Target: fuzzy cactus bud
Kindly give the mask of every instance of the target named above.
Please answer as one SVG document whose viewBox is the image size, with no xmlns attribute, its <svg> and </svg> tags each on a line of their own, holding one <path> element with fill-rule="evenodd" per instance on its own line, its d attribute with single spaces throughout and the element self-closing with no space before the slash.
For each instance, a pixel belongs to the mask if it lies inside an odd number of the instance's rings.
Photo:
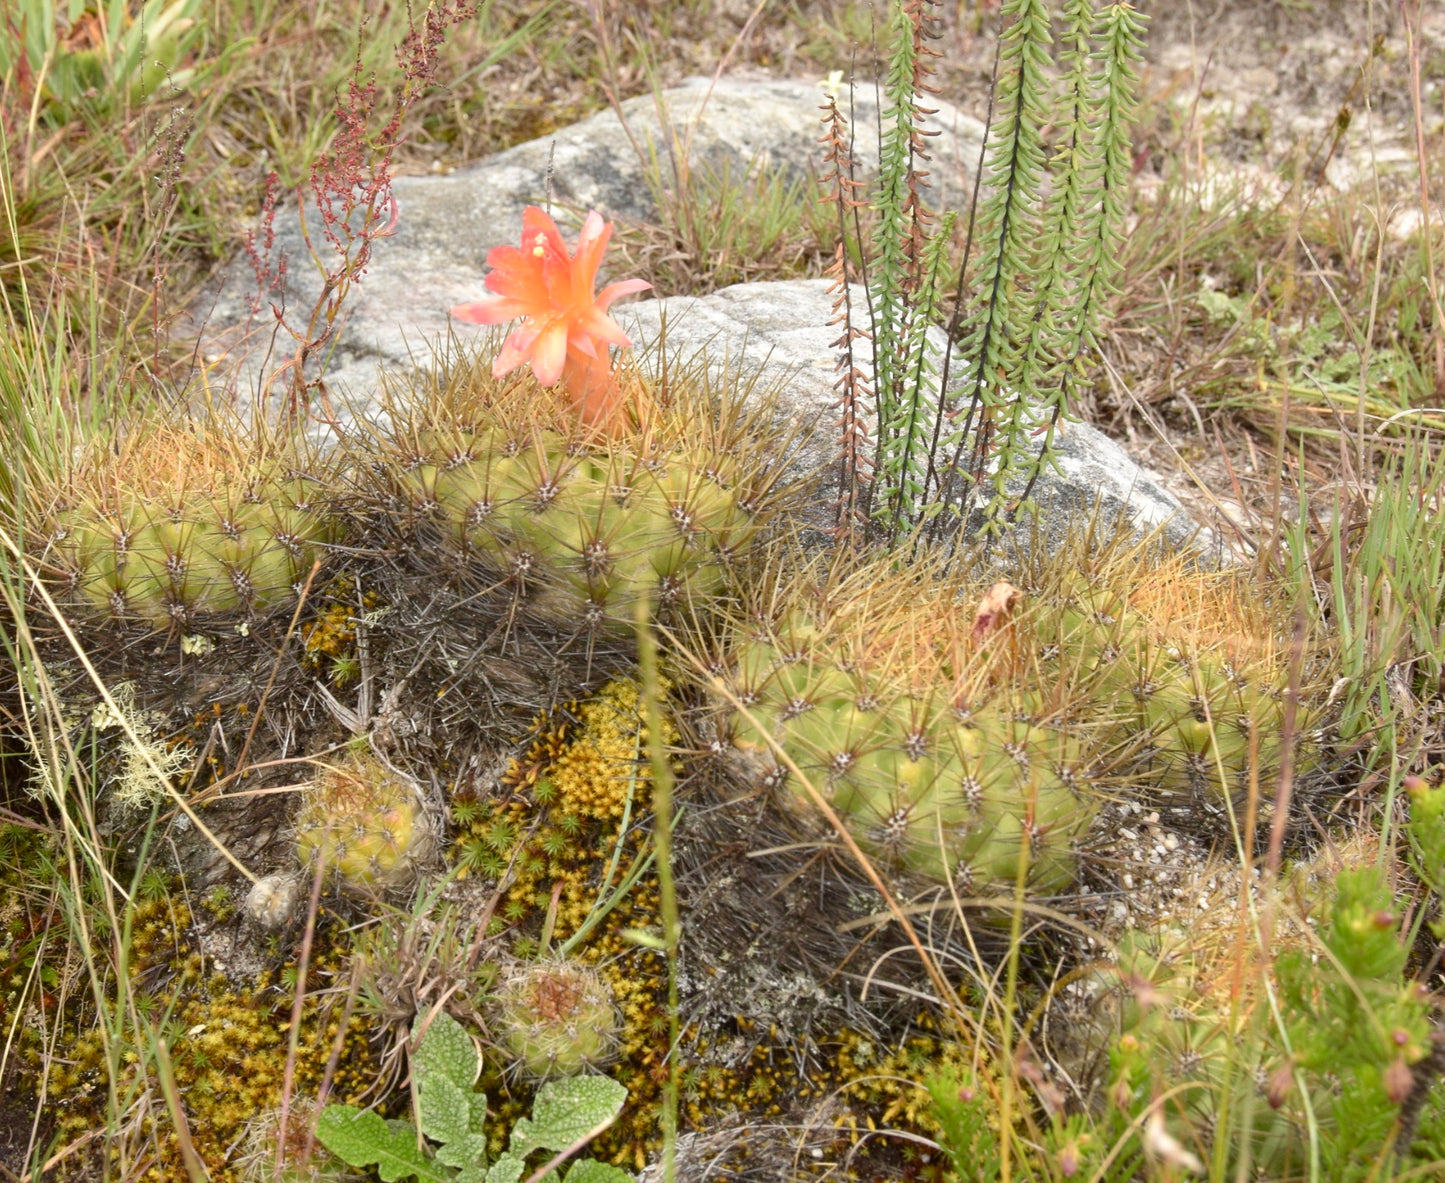
<svg viewBox="0 0 1445 1183">
<path fill-rule="evenodd" d="M 322 1107 L 312 1098 L 298 1097 L 293 1100 L 284 1116 L 281 1109 L 269 1109 L 253 1117 L 246 1125 L 236 1157 L 231 1162 L 235 1177 L 243 1183 L 355 1183 L 359 1176 L 355 1170 L 328 1151 L 314 1137 L 315 1124 Z"/>
<path fill-rule="evenodd" d="M 418 868 L 436 849 L 436 830 L 424 807 L 419 785 L 367 754 L 325 766 L 307 791 L 295 821 L 297 849 L 302 863 L 313 866 L 319 861 L 336 873 L 347 887 L 364 892 L 407 887 L 414 881 Z"/>
<path fill-rule="evenodd" d="M 596 968 L 576 960 L 561 957 L 516 965 L 504 976 L 495 998 L 496 1028 L 502 1048 L 512 1056 L 516 1071 L 534 1080 L 574 1075 L 607 1063 L 617 1052 L 620 1020 L 610 989 Z"/>
<path fill-rule="evenodd" d="M 1266 1100 L 1271 1108 L 1277 1110 L 1281 1108 L 1287 1099 L 1294 1085 L 1294 1063 L 1287 1059 L 1269 1075 L 1265 1090 Z"/>
<path fill-rule="evenodd" d="M 1382 1075 L 1382 1084 L 1386 1095 L 1392 1104 L 1401 1105 L 1410 1096 L 1414 1083 L 1413 1073 L 1402 1052 L 1391 1062 Z"/>
</svg>

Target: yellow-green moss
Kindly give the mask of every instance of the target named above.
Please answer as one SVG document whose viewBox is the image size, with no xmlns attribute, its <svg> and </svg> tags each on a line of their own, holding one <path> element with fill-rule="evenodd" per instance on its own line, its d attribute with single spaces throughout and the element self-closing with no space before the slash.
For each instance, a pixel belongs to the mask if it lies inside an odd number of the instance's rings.
<svg viewBox="0 0 1445 1183">
<path fill-rule="evenodd" d="M 351 578 L 343 575 L 333 580 L 318 599 L 324 606 L 316 616 L 301 626 L 303 664 L 315 671 L 325 673 L 336 688 L 342 688 L 358 676 L 360 669 L 356 645 L 357 606 L 354 600 L 355 588 Z M 373 612 L 382 603 L 376 592 L 368 591 L 361 596 L 362 611 Z"/>
<path fill-rule="evenodd" d="M 500 877 L 509 866 L 515 875 L 500 909 L 501 925 L 511 930 L 513 951 L 535 952 L 551 912 L 551 945 L 565 941 L 589 919 L 615 854 L 611 885 L 620 884 L 648 849 L 651 776 L 636 684 L 614 680 L 593 700 L 573 705 L 538 724 L 536 738 L 502 777 L 506 795 L 497 800 L 458 799 L 452 813 L 460 831 L 454 854 L 467 870 Z M 894 1124 L 920 1132 L 926 1130 L 926 1091 L 899 1078 L 919 1079 L 926 1068 L 958 1058 L 954 1046 L 924 1030 L 901 1048 L 867 1051 L 868 1040 L 847 1030 L 821 1043 L 814 1067 L 801 1078 L 782 1031 L 758 1031 L 739 1019 L 739 1032 L 684 1031 L 682 1042 L 683 1094 L 680 1113 L 684 1128 L 705 1129 L 739 1113 L 767 1122 L 785 1118 L 797 1103 L 833 1096 L 841 1085 L 853 1105 L 838 1135 L 843 1142 L 860 1138 L 864 1130 Z M 597 967 L 611 988 L 621 1020 L 616 1057 L 607 1072 L 628 1089 L 628 1102 L 618 1121 L 590 1145 L 589 1154 L 631 1170 L 640 1170 L 661 1146 L 660 1108 L 669 1070 L 666 964 L 660 954 L 630 942 L 624 930 L 656 928 L 661 913 L 657 880 L 645 873 L 572 955 Z M 502 1149 L 513 1123 L 530 1109 L 531 1089 L 505 1075 L 506 1059 L 493 1052 L 482 1083 L 494 1109 L 489 1131 L 494 1149 Z M 737 1034 L 754 1045 L 741 1062 L 734 1062 L 732 1044 Z M 620 833 L 630 796 L 629 832 Z"/>
<path fill-rule="evenodd" d="M 165 1044 L 193 1146 L 216 1183 L 236 1183 L 232 1151 L 251 1120 L 280 1105 L 288 1058 L 293 994 L 280 985 L 289 966 L 242 986 L 208 974 L 205 962 L 192 943 L 190 912 L 172 897 L 163 897 L 137 906 L 133 933 L 130 984 L 134 1010 L 150 1029 L 138 1032 L 127 1022 L 115 1052 L 118 1071 L 108 1061 L 105 1035 L 92 1018 L 75 1018 L 63 1031 L 46 1085 L 59 1130 L 68 1140 L 107 1127 L 108 1078 L 121 1098 L 149 1091 L 153 1102 L 144 1109 L 139 1135 L 153 1143 L 158 1158 L 142 1177 L 152 1183 L 186 1183 L 187 1177 L 150 1048 L 157 1039 Z M 292 1095 L 315 1094 L 339 1034 L 344 995 L 321 991 L 343 974 L 347 949 L 323 926 L 309 973 L 293 1072 Z M 353 1023 L 343 1037 L 330 1094 L 338 1100 L 359 1100 L 378 1076 L 365 1031 Z"/>
</svg>

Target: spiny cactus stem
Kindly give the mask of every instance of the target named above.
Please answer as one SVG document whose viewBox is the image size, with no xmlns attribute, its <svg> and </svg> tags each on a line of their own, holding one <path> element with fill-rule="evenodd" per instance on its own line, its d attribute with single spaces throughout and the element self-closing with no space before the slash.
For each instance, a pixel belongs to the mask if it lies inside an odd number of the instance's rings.
<svg viewBox="0 0 1445 1183">
<path fill-rule="evenodd" d="M 45 605 L 49 619 L 59 628 L 106 707 L 120 723 L 126 739 L 136 751 L 142 753 L 149 769 L 159 783 L 169 785 L 169 779 L 156 761 L 152 746 L 138 735 L 129 714 L 117 703 L 111 690 L 94 665 L 86 647 L 77 636 L 67 614 L 55 600 L 33 564 L 4 526 L 0 524 L 0 543 L 24 573 L 26 580 Z M 183 794 L 171 793 L 174 802 L 200 834 L 253 887 L 259 878 L 244 865 L 204 822 Z M 259 722 L 259 718 L 252 722 L 252 733 Z"/>
<path fill-rule="evenodd" d="M 884 900 L 889 912 L 900 927 L 920 960 L 953 1021 L 966 1031 L 962 1032 L 967 1038 L 983 1041 L 985 1033 L 978 1019 L 974 1018 L 923 943 L 909 917 L 853 836 L 847 825 L 787 752 L 772 736 L 758 717 L 731 692 L 722 678 L 710 674 L 694 655 L 686 654 L 687 661 L 714 693 L 727 702 L 765 739 L 774 757 L 781 762 L 802 787 L 813 804 L 840 838 L 859 867 Z"/>
</svg>

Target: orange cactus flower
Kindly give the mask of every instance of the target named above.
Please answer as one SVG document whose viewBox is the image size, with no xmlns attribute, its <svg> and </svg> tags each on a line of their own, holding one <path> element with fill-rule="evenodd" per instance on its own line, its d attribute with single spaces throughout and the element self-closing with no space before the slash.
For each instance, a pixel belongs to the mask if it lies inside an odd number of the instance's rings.
<svg viewBox="0 0 1445 1183">
<path fill-rule="evenodd" d="M 491 270 L 484 284 L 495 295 L 451 308 L 454 318 L 472 323 L 495 324 L 520 318 L 521 324 L 509 334 L 492 368 L 498 378 L 527 363 L 545 387 L 562 382 L 585 425 L 603 429 L 619 426 L 624 412 L 619 385 L 610 365 L 609 346 L 630 347 L 632 343 L 606 310 L 615 299 L 648 289 L 652 285 L 637 279 L 616 282 L 595 292 L 596 274 L 613 229 L 596 210 L 589 212 L 580 233 L 575 254 L 570 253 L 552 217 L 535 205 L 524 209 L 521 246 L 496 246 L 486 258 Z"/>
</svg>

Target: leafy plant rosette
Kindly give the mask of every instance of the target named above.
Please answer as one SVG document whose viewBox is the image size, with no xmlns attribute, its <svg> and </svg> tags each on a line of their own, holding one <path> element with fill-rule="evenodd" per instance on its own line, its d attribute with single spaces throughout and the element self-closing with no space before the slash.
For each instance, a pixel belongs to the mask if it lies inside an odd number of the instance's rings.
<svg viewBox="0 0 1445 1183">
<path fill-rule="evenodd" d="M 535 1095 L 532 1116 L 516 1122 L 506 1151 L 491 1160 L 487 1148 L 485 1095 L 474 1090 L 482 1060 L 472 1039 L 458 1022 L 441 1011 L 433 1017 L 418 1016 L 413 1028 L 413 1086 L 420 1129 L 409 1121 L 383 1118 L 375 1112 L 340 1103 L 326 1106 L 318 1120 L 315 1134 L 324 1147 L 353 1167 L 375 1167 L 384 1183 L 410 1178 L 426 1183 L 520 1183 L 527 1175 L 527 1159 L 537 1151 L 548 1151 L 559 1162 L 613 1123 L 626 1100 L 627 1090 L 608 1076 L 582 1076 L 545 1083 Z M 589 1158 L 572 1162 L 562 1174 L 548 1168 L 538 1183 L 630 1183 L 632 1176 L 618 1168 Z"/>
</svg>

